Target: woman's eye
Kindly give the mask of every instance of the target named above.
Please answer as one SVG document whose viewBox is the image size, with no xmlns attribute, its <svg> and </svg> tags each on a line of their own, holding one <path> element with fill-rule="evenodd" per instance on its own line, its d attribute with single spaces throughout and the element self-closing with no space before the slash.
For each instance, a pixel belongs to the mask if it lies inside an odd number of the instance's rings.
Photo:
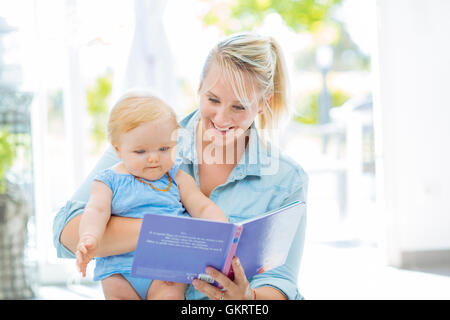
<svg viewBox="0 0 450 320">
<path fill-rule="evenodd" d="M 220 103 L 220 101 L 216 99 L 212 98 L 209 98 L 208 100 L 213 103 L 216 104 Z"/>
<path fill-rule="evenodd" d="M 235 105 L 232 107 L 236 110 L 237 110 L 241 111 L 247 109 L 245 107 L 237 105 Z"/>
<path fill-rule="evenodd" d="M 136 154 L 142 154 L 146 151 L 142 150 L 138 150 L 134 151 Z"/>
<path fill-rule="evenodd" d="M 169 147 L 163 147 L 159 149 L 159 150 L 163 152 L 169 150 Z"/>
</svg>

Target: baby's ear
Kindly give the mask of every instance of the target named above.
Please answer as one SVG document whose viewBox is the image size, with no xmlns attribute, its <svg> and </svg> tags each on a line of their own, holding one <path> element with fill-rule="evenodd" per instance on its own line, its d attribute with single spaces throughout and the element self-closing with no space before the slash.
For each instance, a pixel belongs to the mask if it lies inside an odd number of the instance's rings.
<svg viewBox="0 0 450 320">
<path fill-rule="evenodd" d="M 111 145 L 114 147 L 114 148 L 116 152 L 118 157 L 121 158 L 123 158 L 121 156 L 120 149 L 114 144 Z"/>
</svg>

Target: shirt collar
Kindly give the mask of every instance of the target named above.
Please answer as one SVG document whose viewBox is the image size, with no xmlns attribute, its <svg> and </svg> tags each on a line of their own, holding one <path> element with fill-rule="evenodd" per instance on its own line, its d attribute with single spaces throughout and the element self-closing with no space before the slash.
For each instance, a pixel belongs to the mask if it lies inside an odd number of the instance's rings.
<svg viewBox="0 0 450 320">
<path fill-rule="evenodd" d="M 243 155 L 230 176 L 230 178 L 239 179 L 249 175 L 261 176 L 261 166 L 267 166 L 271 160 L 269 151 L 271 148 L 270 144 L 263 144 L 256 128 L 255 123 L 253 123 L 250 128 L 249 141 L 244 155 Z M 178 136 L 179 155 L 186 160 L 192 163 L 196 163 L 198 158 L 197 157 L 195 145 L 196 134 L 196 130 L 199 119 L 199 110 L 197 109 L 183 119 L 180 123 L 183 128 Z"/>
</svg>

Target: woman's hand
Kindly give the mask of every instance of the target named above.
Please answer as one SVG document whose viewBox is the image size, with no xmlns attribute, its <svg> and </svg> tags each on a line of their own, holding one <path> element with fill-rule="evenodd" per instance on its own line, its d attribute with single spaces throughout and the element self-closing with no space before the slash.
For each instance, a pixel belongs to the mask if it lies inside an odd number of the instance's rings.
<svg viewBox="0 0 450 320">
<path fill-rule="evenodd" d="M 206 267 L 206 272 L 223 287 L 223 290 L 212 285 L 204 281 L 197 279 L 195 279 L 192 283 L 195 289 L 203 293 L 208 297 L 213 300 L 253 300 L 256 298 L 254 290 L 250 286 L 245 274 L 244 270 L 238 258 L 234 257 L 232 261 L 232 266 L 234 274 L 234 281 L 231 280 L 225 275 L 219 271 L 211 267 Z"/>
</svg>

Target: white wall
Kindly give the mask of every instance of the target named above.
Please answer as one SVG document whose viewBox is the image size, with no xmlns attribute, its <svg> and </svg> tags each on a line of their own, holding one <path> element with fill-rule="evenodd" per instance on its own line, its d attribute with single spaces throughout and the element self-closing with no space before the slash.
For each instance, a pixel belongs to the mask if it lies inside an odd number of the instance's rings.
<svg viewBox="0 0 450 320">
<path fill-rule="evenodd" d="M 401 252 L 427 250 L 450 249 L 450 1 L 446 0 L 423 1 L 419 0 L 377 0 L 378 43 L 374 58 L 375 91 L 374 104 L 375 112 L 377 167 L 379 173 L 381 207 L 388 228 L 387 243 L 389 264 L 401 265 Z"/>
</svg>

